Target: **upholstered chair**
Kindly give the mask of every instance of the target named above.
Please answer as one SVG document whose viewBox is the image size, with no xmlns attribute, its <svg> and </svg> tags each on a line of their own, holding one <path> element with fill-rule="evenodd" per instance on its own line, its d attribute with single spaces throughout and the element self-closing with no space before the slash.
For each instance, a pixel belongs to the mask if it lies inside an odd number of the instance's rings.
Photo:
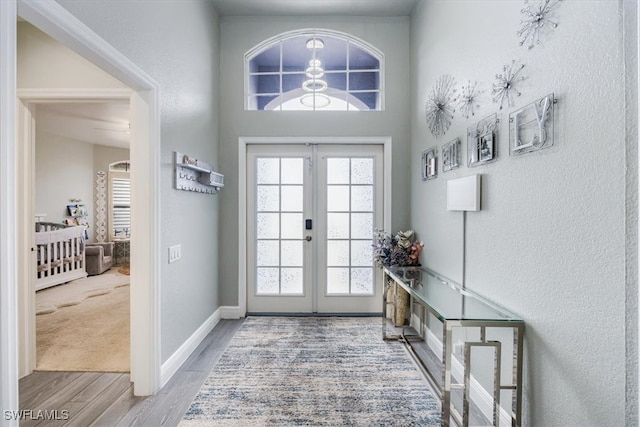
<svg viewBox="0 0 640 427">
<path fill-rule="evenodd" d="M 86 271 L 89 276 L 102 274 L 113 266 L 113 251 L 114 245 L 113 241 L 108 243 L 92 243 L 86 245 L 85 253 Z"/>
</svg>

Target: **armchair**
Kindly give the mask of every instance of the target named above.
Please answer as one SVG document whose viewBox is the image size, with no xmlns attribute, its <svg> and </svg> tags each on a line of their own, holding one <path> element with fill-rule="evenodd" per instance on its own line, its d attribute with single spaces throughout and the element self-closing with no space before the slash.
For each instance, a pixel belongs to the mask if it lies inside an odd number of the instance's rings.
<svg viewBox="0 0 640 427">
<path fill-rule="evenodd" d="M 108 243 L 94 243 L 86 245 L 85 253 L 86 271 L 89 276 L 101 274 L 113 266 L 113 251 L 114 245 L 113 241 Z"/>
</svg>

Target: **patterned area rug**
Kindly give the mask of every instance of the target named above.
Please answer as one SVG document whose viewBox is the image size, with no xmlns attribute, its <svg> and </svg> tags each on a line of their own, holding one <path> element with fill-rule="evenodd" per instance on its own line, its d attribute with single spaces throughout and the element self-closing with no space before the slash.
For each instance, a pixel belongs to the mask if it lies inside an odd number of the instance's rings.
<svg viewBox="0 0 640 427">
<path fill-rule="evenodd" d="M 384 342 L 381 337 L 381 322 L 378 318 L 314 317 L 248 317 L 198 393 L 180 424 L 184 427 L 201 426 L 417 426 L 425 427 L 440 426 L 440 403 L 431 393 L 424 379 L 401 344 L 397 342 Z"/>
</svg>

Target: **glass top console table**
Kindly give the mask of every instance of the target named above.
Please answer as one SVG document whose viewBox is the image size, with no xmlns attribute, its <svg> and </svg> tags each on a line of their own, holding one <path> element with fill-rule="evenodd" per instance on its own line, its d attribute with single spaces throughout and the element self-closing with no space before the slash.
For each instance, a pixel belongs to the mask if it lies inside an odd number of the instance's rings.
<svg viewBox="0 0 640 427">
<path fill-rule="evenodd" d="M 442 403 L 442 426 L 450 426 L 452 421 L 463 427 L 471 425 L 520 426 L 521 422 L 524 320 L 463 287 L 459 284 L 429 269 L 417 267 L 385 267 L 383 271 L 385 290 L 383 294 L 383 340 L 402 340 L 420 365 L 429 380 L 438 393 Z"/>
</svg>

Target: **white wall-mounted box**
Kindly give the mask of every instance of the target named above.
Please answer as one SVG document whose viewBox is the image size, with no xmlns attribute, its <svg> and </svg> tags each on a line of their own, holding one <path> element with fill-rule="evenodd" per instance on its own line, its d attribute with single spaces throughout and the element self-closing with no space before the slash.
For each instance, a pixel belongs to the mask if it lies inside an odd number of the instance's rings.
<svg viewBox="0 0 640 427">
<path fill-rule="evenodd" d="M 455 179 L 447 181 L 447 210 L 454 211 L 479 211 L 481 208 L 481 174 L 477 174 L 461 178 Z"/>
</svg>

